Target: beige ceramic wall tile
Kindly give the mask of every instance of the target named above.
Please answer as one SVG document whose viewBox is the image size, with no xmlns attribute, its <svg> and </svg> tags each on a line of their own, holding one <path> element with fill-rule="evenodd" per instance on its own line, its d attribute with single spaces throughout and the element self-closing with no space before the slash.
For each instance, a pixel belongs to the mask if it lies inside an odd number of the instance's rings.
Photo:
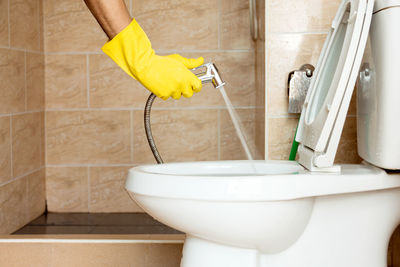
<svg viewBox="0 0 400 267">
<path fill-rule="evenodd" d="M 46 55 L 46 73 L 45 77 L 46 107 L 49 108 L 72 108 L 87 107 L 87 101 L 86 62 L 86 55 Z"/>
<path fill-rule="evenodd" d="M 38 171 L 29 175 L 26 177 L 27 181 L 27 220 L 30 221 L 41 215 L 45 211 L 46 207 L 46 203 L 45 180 L 45 169 L 43 168 Z"/>
<path fill-rule="evenodd" d="M 225 88 L 226 92 L 234 106 L 254 106 L 256 102 L 255 75 L 255 57 L 254 52 L 220 52 L 216 53 L 184 53 L 183 56 L 192 57 L 204 56 L 206 62 L 213 62 L 217 67 L 221 76 L 226 83 Z M 201 92 L 196 94 L 191 98 L 187 99 L 183 98 L 175 102 L 178 107 L 188 106 L 192 107 L 199 106 L 203 107 L 206 106 L 210 107 L 221 106 L 225 106 L 224 101 L 219 91 L 214 88 L 211 84 L 205 84 Z"/>
<path fill-rule="evenodd" d="M 0 113 L 20 112 L 25 110 L 25 81 L 24 52 L 0 48 L 0 79 L 1 83 L 0 90 Z"/>
<path fill-rule="evenodd" d="M 245 0 L 221 0 L 221 18 L 220 22 L 221 24 L 221 49 L 252 49 L 254 44 L 253 43 L 250 30 L 249 5 L 249 1 Z"/>
<path fill-rule="evenodd" d="M 46 167 L 46 191 L 47 209 L 51 212 L 88 212 L 88 167 Z"/>
<path fill-rule="evenodd" d="M 47 112 L 46 125 L 47 141 L 47 164 L 85 164 L 89 163 L 94 164 L 108 163 L 112 164 L 127 163 L 131 163 L 130 152 L 131 141 L 130 132 L 130 111 L 107 111 L 104 110 L 100 111 Z"/>
<path fill-rule="evenodd" d="M 172 0 L 168 1 L 150 0 L 145 1 L 133 0 L 133 14 L 144 30 L 148 35 L 153 45 L 156 50 L 203 49 L 218 49 L 218 0 L 189 1 L 183 0 Z"/>
<path fill-rule="evenodd" d="M 68 266 L 82 266 L 89 267 L 96 266 L 141 267 L 179 267 L 182 252 L 182 244 L 96 244 L 92 243 L 86 244 L 78 244 L 74 243 L 70 244 L 54 243 L 40 244 L 42 243 L 4 243 L 0 245 L 0 251 L 4 252 L 0 258 L 0 266 L 24 267 L 29 266 L 42 267 L 55 266 L 59 267 Z"/>
<path fill-rule="evenodd" d="M 46 133 L 45 124 L 45 112 L 42 112 L 42 118 L 41 122 L 42 122 L 41 126 L 42 134 L 41 142 L 42 142 L 41 148 L 40 163 L 40 167 L 45 167 L 46 162 L 46 138 L 45 131 Z"/>
<path fill-rule="evenodd" d="M 115 63 L 106 55 L 92 55 L 89 57 L 90 75 L 90 107 L 129 107 L 136 106 L 139 99 L 141 100 L 140 104 L 142 107 L 145 100 L 143 92 L 145 91 L 138 82 L 128 75 Z"/>
<path fill-rule="evenodd" d="M 8 38 L 9 34 L 8 29 L 9 29 L 8 24 L 8 0 L 0 0 L 0 45 L 3 46 L 7 46 L 9 45 L 9 41 Z"/>
<path fill-rule="evenodd" d="M 357 145 L 357 121 L 356 117 L 347 117 L 343 130 L 340 142 L 338 148 L 335 160 L 335 163 L 359 163 L 363 160 L 358 156 Z"/>
<path fill-rule="evenodd" d="M 298 118 L 268 118 L 268 158 L 275 160 L 287 160 L 289 157 L 291 147 L 297 125 L 298 122 Z"/>
<path fill-rule="evenodd" d="M 39 40 L 40 32 L 40 21 L 39 10 L 40 6 L 39 3 L 40 0 L 10 0 L 10 30 L 11 46 L 21 48 L 32 50 L 39 50 L 40 48 Z"/>
<path fill-rule="evenodd" d="M 255 127 L 256 131 L 255 135 L 255 144 L 260 156 L 260 159 L 265 159 L 265 108 L 263 107 L 261 108 L 257 108 L 256 110 Z"/>
<path fill-rule="evenodd" d="M 37 169 L 40 167 L 41 150 L 42 142 L 42 121 L 43 113 L 38 112 L 34 113 L 31 113 L 12 116 L 12 156 L 13 172 L 14 178 Z"/>
<path fill-rule="evenodd" d="M 273 159 L 284 160 L 288 159 L 292 143 L 298 120 L 297 118 L 270 118 L 269 120 L 269 159 Z M 357 135 L 356 130 L 357 126 L 355 117 L 347 117 L 336 156 L 335 163 L 360 163 L 361 160 L 357 153 Z"/>
<path fill-rule="evenodd" d="M 240 140 L 237 134 L 228 111 L 224 110 L 221 110 L 220 113 L 220 157 L 221 160 L 242 160 L 247 158 L 245 151 L 241 144 Z M 256 126 L 256 111 L 253 107 L 253 109 L 240 109 L 236 110 L 239 119 L 242 126 L 242 131 L 244 135 L 248 145 L 253 158 L 257 159 L 261 157 L 261 153 L 259 152 L 259 148 L 255 146 Z"/>
<path fill-rule="evenodd" d="M 44 110 L 44 55 L 40 54 L 28 53 L 26 55 L 26 78 L 27 82 L 26 86 L 27 102 L 27 110 Z"/>
<path fill-rule="evenodd" d="M 287 83 L 288 75 L 292 70 L 296 70 L 306 63 L 316 65 L 324 40 L 326 36 L 322 34 L 297 35 L 289 34 L 271 34 L 269 39 L 268 56 L 268 115 L 286 114 L 288 110 L 288 100 Z"/>
<path fill-rule="evenodd" d="M 52 266 L 52 244 L 32 243 L 0 243 L 0 250 L 2 253 L 2 257 L 0 257 L 0 266 L 25 267 L 27 266 L 44 267 Z"/>
<path fill-rule="evenodd" d="M 217 118 L 217 110 L 169 110 L 163 111 L 157 110 L 153 110 L 151 116 L 152 132 L 159 151 L 162 157 L 165 162 L 212 160 L 217 160 L 218 156 L 217 141 L 217 133 L 218 129 Z M 143 111 L 134 111 L 134 163 L 154 163 L 155 161 L 148 144 L 143 125 Z"/>
<path fill-rule="evenodd" d="M 118 266 L 123 267 L 138 266 L 145 266 L 146 258 L 145 253 L 147 249 L 147 246 L 142 244 L 128 244 L 130 245 L 122 244 L 53 244 L 53 262 L 54 266 L 64 267 L 75 266 L 95 267 L 100 266 Z"/>
<path fill-rule="evenodd" d="M 129 167 L 92 167 L 90 170 L 90 199 L 89 212 L 144 212 L 129 196 L 129 195 L 125 189 L 125 183 L 128 173 Z"/>
<path fill-rule="evenodd" d="M 357 84 L 354 90 L 350 104 L 348 111 L 348 115 L 357 115 Z"/>
<path fill-rule="evenodd" d="M 341 1 L 339 0 L 289 0 L 285 1 L 275 0 L 267 1 L 266 9 L 268 13 L 268 28 L 269 32 L 291 32 L 328 31 Z"/>
<path fill-rule="evenodd" d="M 147 258 L 146 267 L 179 267 L 182 256 L 182 246 L 178 244 L 148 244 Z"/>
<path fill-rule="evenodd" d="M 46 52 L 74 51 L 79 52 L 87 51 L 94 52 L 99 52 L 102 45 L 107 41 L 107 37 L 103 32 L 101 28 L 93 17 L 83 1 L 69 0 L 64 1 L 52 0 L 44 0 L 44 22 L 45 26 L 44 37 Z"/>
<path fill-rule="evenodd" d="M 44 52 L 44 24 L 43 7 L 43 0 L 39 0 L 39 50 L 42 52 Z"/>
<path fill-rule="evenodd" d="M 27 203 L 27 181 L 25 177 L 11 182 L 7 184 L 0 187 L 0 214 L 3 214 L 0 217 L 0 234 L 9 234 L 13 232 L 23 226 L 27 221 L 26 207 Z"/>
<path fill-rule="evenodd" d="M 5 182 L 9 180 L 11 177 L 11 155 L 10 122 L 10 117 L 0 117 L 0 184 Z"/>
</svg>

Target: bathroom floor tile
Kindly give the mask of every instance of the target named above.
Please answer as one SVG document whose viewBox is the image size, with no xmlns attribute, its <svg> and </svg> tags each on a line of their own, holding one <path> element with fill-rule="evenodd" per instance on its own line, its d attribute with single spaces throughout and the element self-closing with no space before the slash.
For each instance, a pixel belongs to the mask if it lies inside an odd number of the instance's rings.
<svg viewBox="0 0 400 267">
<path fill-rule="evenodd" d="M 44 214 L 14 233 L 16 235 L 60 234 L 67 235 L 76 234 L 107 234 L 115 235 L 128 234 L 158 234 L 162 235 L 169 234 L 180 234 L 180 232 L 176 230 L 164 225 L 145 213 L 105 213 L 101 214 L 79 213 L 47 213 L 49 214 Z"/>
</svg>

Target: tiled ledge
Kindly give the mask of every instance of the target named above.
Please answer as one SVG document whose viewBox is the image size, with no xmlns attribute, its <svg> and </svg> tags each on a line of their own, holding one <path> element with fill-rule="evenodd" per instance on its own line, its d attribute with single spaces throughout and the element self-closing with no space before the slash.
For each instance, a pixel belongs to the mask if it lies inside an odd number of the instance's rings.
<svg viewBox="0 0 400 267">
<path fill-rule="evenodd" d="M 130 234 L 120 235 L 108 234 L 96 235 L 92 234 L 80 235 L 53 235 L 0 235 L 0 244 L 5 243 L 75 243 L 86 243 L 111 244 L 111 243 L 120 244 L 183 244 L 185 238 L 185 234 L 162 234 L 158 235 L 152 234 Z"/>
<path fill-rule="evenodd" d="M 181 258 L 184 235 L 178 235 L 60 235 L 0 236 L 0 266 L 33 266 L 37 267 L 46 266 L 83 266 L 88 267 L 95 266 L 160 267 L 179 267 Z"/>
</svg>

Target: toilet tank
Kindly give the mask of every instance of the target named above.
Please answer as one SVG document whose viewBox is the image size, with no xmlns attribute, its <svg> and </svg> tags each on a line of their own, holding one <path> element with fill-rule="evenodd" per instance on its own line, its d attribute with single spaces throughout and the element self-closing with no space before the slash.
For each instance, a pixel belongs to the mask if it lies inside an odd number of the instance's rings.
<svg viewBox="0 0 400 267">
<path fill-rule="evenodd" d="M 381 168 L 398 170 L 400 167 L 400 29 L 400 0 L 376 0 L 368 42 L 365 52 L 359 75 L 357 94 L 357 116 L 358 150 L 359 155 L 366 161 Z"/>
</svg>

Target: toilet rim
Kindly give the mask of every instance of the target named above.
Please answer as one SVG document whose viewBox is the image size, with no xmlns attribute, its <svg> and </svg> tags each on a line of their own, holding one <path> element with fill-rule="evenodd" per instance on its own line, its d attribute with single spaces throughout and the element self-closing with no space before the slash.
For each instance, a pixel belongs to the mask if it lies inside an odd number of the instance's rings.
<svg viewBox="0 0 400 267">
<path fill-rule="evenodd" d="M 146 196 L 160 198 L 193 200 L 243 202 L 266 201 L 283 201 L 311 197 L 381 190 L 400 187 L 400 176 L 387 175 L 385 171 L 369 165 L 355 164 L 341 165 L 342 173 L 318 173 L 306 171 L 295 162 L 285 161 L 256 161 L 256 164 L 263 164 L 267 167 L 278 164 L 287 164 L 291 166 L 299 166 L 298 172 L 291 174 L 272 174 L 253 176 L 199 176 L 168 173 L 164 174 L 156 169 L 160 166 L 175 166 L 184 167 L 184 165 L 197 167 L 196 171 L 208 164 L 205 162 L 179 163 L 170 163 L 162 165 L 153 165 L 141 166 L 130 169 L 126 183 L 126 189 L 135 196 Z M 238 164 L 245 163 L 249 161 L 220 161 L 219 164 L 223 167 L 233 163 Z"/>
</svg>

